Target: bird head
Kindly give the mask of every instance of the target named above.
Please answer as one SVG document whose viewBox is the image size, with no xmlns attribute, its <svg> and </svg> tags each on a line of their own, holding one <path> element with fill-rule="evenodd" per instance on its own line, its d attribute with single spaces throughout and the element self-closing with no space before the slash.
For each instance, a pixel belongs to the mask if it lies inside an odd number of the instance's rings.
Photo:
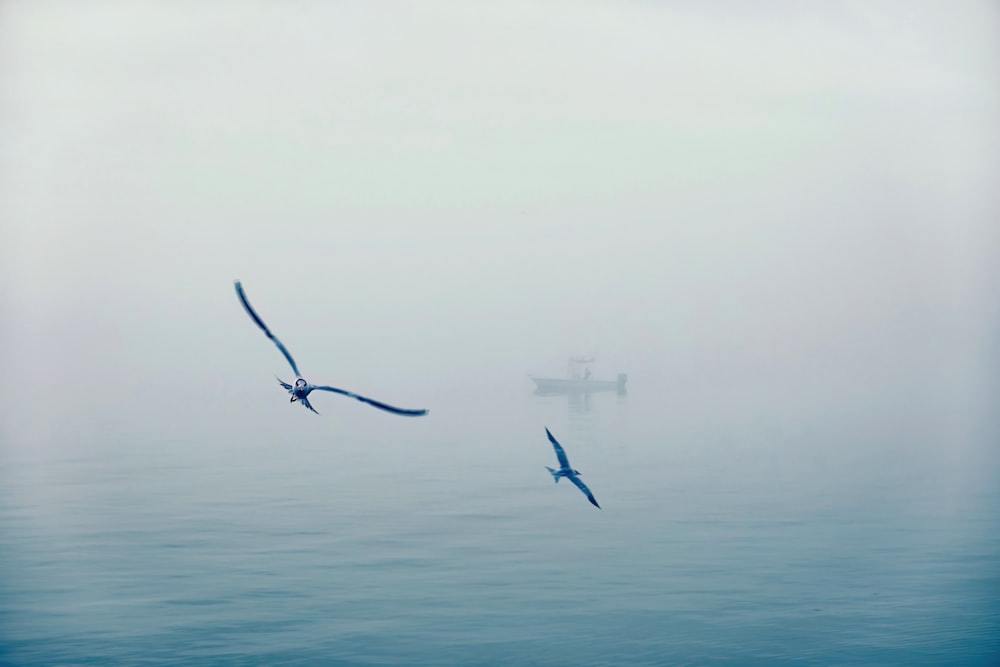
<svg viewBox="0 0 1000 667">
<path fill-rule="evenodd" d="M 307 384 L 305 380 L 301 378 L 298 378 L 295 383 L 295 388 L 300 389 L 304 388 Z"/>
</svg>

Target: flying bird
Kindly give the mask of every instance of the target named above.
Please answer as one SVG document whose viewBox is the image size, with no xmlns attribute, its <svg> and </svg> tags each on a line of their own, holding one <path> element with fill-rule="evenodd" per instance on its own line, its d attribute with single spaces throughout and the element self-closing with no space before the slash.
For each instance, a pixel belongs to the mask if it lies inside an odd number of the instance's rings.
<svg viewBox="0 0 1000 667">
<path fill-rule="evenodd" d="M 313 385 L 302 378 L 295 361 L 289 351 L 271 331 L 254 310 L 247 299 L 240 281 L 236 280 L 234 285 L 239 299 L 247 313 L 254 322 L 277 347 L 289 363 L 297 378 L 293 384 L 289 384 L 277 378 L 282 387 L 291 395 L 290 402 L 298 401 L 306 408 L 318 414 L 309 401 L 307 396 L 314 390 L 326 391 L 347 396 L 385 411 L 404 416 L 424 416 L 428 411 L 423 409 L 417 410 L 398 408 L 376 400 L 362 396 L 346 390 L 329 386 Z"/>
<path fill-rule="evenodd" d="M 581 474 L 578 470 L 573 469 L 570 465 L 564 449 L 547 428 L 545 429 L 549 440 L 552 444 L 559 462 L 560 466 L 558 470 L 545 466 L 554 479 L 555 484 L 562 477 L 566 477 L 585 494 L 591 504 L 600 509 L 600 505 L 584 482 L 577 477 Z"/>
</svg>

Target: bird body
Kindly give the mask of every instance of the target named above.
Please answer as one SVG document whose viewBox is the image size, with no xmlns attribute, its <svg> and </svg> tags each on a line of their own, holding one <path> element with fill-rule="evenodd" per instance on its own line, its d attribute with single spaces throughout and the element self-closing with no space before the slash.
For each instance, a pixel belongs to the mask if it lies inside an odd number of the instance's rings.
<svg viewBox="0 0 1000 667">
<path fill-rule="evenodd" d="M 552 476 L 555 483 L 558 483 L 560 478 L 564 477 L 570 480 L 588 499 L 591 504 L 600 509 L 600 505 L 584 482 L 579 479 L 580 471 L 573 469 L 570 465 L 564 449 L 547 428 L 546 429 L 547 436 L 553 447 L 560 465 L 559 470 L 545 466 Z"/>
</svg>

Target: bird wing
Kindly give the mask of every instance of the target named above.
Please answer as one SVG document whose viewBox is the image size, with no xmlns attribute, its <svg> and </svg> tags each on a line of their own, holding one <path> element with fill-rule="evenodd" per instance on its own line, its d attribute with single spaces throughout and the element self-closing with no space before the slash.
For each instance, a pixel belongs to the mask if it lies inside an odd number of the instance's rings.
<svg viewBox="0 0 1000 667">
<path fill-rule="evenodd" d="M 562 469 L 570 469 L 570 465 L 564 449 L 547 428 L 546 431 L 549 440 L 552 444 Z"/>
<path fill-rule="evenodd" d="M 293 388 L 292 385 L 289 384 L 281 380 L 279 379 L 281 378 L 276 378 L 283 388 L 287 391 L 291 392 Z"/>
<path fill-rule="evenodd" d="M 246 297 L 240 281 L 235 281 L 235 288 L 238 296 L 244 308 L 253 321 L 261 328 L 268 338 L 274 342 L 290 364 L 297 377 L 302 377 L 293 358 L 285 347 L 277 337 L 273 334 L 262 320 L 253 309 Z"/>
<path fill-rule="evenodd" d="M 338 388 L 327 386 L 311 386 L 311 389 L 327 391 L 347 396 L 368 404 L 380 409 L 396 414 L 407 416 L 421 416 L 427 414 L 428 411 L 424 409 L 413 410 L 400 408 Z"/>
<path fill-rule="evenodd" d="M 306 397 L 302 397 L 304 398 L 299 399 L 303 406 L 312 411 L 316 414 L 320 414 L 313 407 Z"/>
<path fill-rule="evenodd" d="M 600 506 L 591 492 L 584 482 L 576 475 L 568 475 L 570 481 L 580 489 L 587 497 L 591 504 L 600 509 Z"/>
</svg>

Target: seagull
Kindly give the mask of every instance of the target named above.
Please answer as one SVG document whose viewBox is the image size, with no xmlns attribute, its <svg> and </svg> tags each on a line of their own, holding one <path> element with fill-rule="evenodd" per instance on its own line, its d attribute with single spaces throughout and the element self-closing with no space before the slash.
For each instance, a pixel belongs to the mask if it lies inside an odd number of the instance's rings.
<svg viewBox="0 0 1000 667">
<path fill-rule="evenodd" d="M 550 467 L 545 466 L 554 479 L 554 483 L 558 483 L 560 477 L 566 477 L 585 494 L 591 504 L 600 509 L 600 505 L 584 482 L 578 478 L 581 473 L 571 467 L 565 452 L 563 448 L 547 428 L 545 429 L 549 440 L 552 444 L 560 465 L 560 469 L 556 470 Z"/>
<path fill-rule="evenodd" d="M 310 393 L 315 390 L 326 391 L 347 396 L 385 411 L 404 416 L 424 416 L 428 411 L 423 409 L 415 410 L 399 408 L 341 389 L 329 386 L 312 385 L 302 378 L 295 361 L 287 349 L 277 337 L 273 334 L 251 306 L 244 292 L 241 282 L 237 280 L 235 284 L 237 295 L 244 308 L 253 321 L 278 348 L 289 363 L 297 378 L 293 385 L 276 378 L 283 388 L 291 395 L 290 402 L 298 401 L 306 408 L 319 415 L 307 398 Z"/>
</svg>

